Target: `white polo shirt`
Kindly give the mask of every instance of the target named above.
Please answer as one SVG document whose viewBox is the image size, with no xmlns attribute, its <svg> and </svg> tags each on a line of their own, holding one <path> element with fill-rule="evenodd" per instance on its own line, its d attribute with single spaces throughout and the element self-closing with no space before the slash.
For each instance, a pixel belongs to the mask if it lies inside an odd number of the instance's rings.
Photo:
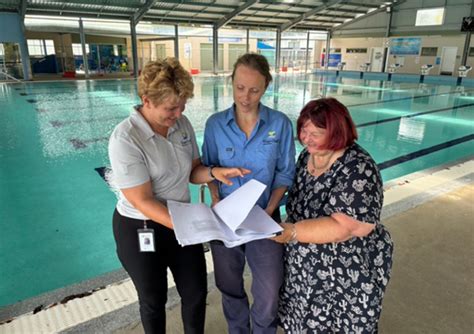
<svg viewBox="0 0 474 334">
<path fill-rule="evenodd" d="M 117 125 L 112 134 L 109 141 L 109 157 L 113 173 L 112 181 L 117 188 L 122 189 L 134 187 L 151 181 L 153 194 L 156 199 L 165 204 L 167 200 L 174 200 L 182 202 L 190 202 L 189 181 L 193 160 L 200 157 L 194 131 L 188 119 L 183 115 L 173 127 L 169 128 L 167 138 L 155 133 L 141 113 L 137 111 L 138 106 L 129 117 Z M 121 215 L 136 219 L 149 219 L 130 204 L 120 191 L 119 198 L 116 208 Z"/>
</svg>

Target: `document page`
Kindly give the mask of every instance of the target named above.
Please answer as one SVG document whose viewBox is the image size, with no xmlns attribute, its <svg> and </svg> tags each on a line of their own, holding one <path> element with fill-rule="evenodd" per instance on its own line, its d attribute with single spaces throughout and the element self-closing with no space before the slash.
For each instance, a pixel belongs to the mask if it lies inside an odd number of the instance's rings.
<svg viewBox="0 0 474 334">
<path fill-rule="evenodd" d="M 255 204 L 267 186 L 255 180 L 251 180 L 221 201 L 212 209 L 203 203 L 196 204 L 184 203 L 168 200 L 168 209 L 171 216 L 174 228 L 175 234 L 180 245 L 184 246 L 201 243 L 213 240 L 222 240 L 226 247 L 233 247 L 254 240 L 264 239 L 274 235 L 283 229 L 261 208 Z"/>
<path fill-rule="evenodd" d="M 229 226 L 232 231 L 235 231 L 240 224 L 244 221 L 265 189 L 265 185 L 253 179 L 252 179 L 214 206 L 213 209 L 217 216 Z"/>
<path fill-rule="evenodd" d="M 184 203 L 168 200 L 168 208 L 173 222 L 175 234 L 179 242 L 183 246 L 201 243 L 213 240 L 229 240 L 230 242 L 239 240 L 239 237 L 234 234 L 212 211 L 212 210 L 203 203 L 196 204 Z"/>
<path fill-rule="evenodd" d="M 270 237 L 283 230 L 283 228 L 277 223 L 261 208 L 256 204 L 252 209 L 249 214 L 241 225 L 239 226 L 235 232 L 238 236 L 251 235 L 262 235 L 262 237 Z"/>
</svg>

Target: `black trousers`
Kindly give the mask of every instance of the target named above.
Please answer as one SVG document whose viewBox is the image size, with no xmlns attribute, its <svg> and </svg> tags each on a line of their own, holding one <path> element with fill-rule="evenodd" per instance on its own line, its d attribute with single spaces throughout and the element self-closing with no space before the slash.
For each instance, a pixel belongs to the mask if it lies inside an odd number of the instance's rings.
<svg viewBox="0 0 474 334">
<path fill-rule="evenodd" d="M 118 256 L 123 266 L 133 281 L 138 294 L 141 318 L 145 333 L 166 333 L 166 317 L 165 308 L 167 300 L 167 267 L 171 270 L 181 301 L 182 318 L 185 333 L 204 333 L 205 314 L 207 290 L 207 279 L 205 259 L 202 245 L 197 245 L 182 247 L 178 244 L 173 231 L 161 225 L 147 220 L 147 227 L 154 230 L 156 251 L 151 253 L 144 253 L 139 251 L 137 229 L 143 228 L 143 221 L 129 218 L 122 216 L 115 210 L 113 217 L 113 230 L 116 243 Z"/>
</svg>

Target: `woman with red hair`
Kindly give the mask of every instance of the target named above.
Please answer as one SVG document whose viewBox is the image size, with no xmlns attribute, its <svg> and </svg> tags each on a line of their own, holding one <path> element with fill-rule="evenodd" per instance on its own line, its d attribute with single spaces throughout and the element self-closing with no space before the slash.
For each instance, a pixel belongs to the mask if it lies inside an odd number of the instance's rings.
<svg viewBox="0 0 474 334">
<path fill-rule="evenodd" d="M 274 240 L 285 244 L 285 280 L 281 290 L 279 313 L 281 325 L 287 333 L 330 333 L 337 332 L 376 333 L 381 312 L 382 300 L 391 272 L 393 244 L 389 233 L 379 221 L 383 202 L 382 181 L 376 164 L 369 154 L 356 143 L 357 132 L 347 108 L 333 97 L 310 101 L 302 110 L 297 123 L 298 138 L 305 148 L 298 158 L 295 181 L 289 192 L 287 204 L 287 222 L 281 224 L 285 231 Z"/>
</svg>

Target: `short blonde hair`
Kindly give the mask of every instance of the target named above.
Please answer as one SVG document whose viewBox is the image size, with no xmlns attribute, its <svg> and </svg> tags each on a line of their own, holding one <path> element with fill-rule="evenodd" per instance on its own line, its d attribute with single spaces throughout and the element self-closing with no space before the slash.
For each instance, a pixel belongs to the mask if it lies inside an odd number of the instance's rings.
<svg viewBox="0 0 474 334">
<path fill-rule="evenodd" d="M 175 97 L 187 99 L 192 98 L 194 86 L 191 75 L 185 70 L 176 58 L 172 57 L 167 57 L 167 58 L 160 60 L 148 62 L 143 69 L 138 79 L 138 94 L 141 98 L 145 95 L 152 101 L 154 105 L 158 105 L 162 103 L 170 97 Z"/>
</svg>

